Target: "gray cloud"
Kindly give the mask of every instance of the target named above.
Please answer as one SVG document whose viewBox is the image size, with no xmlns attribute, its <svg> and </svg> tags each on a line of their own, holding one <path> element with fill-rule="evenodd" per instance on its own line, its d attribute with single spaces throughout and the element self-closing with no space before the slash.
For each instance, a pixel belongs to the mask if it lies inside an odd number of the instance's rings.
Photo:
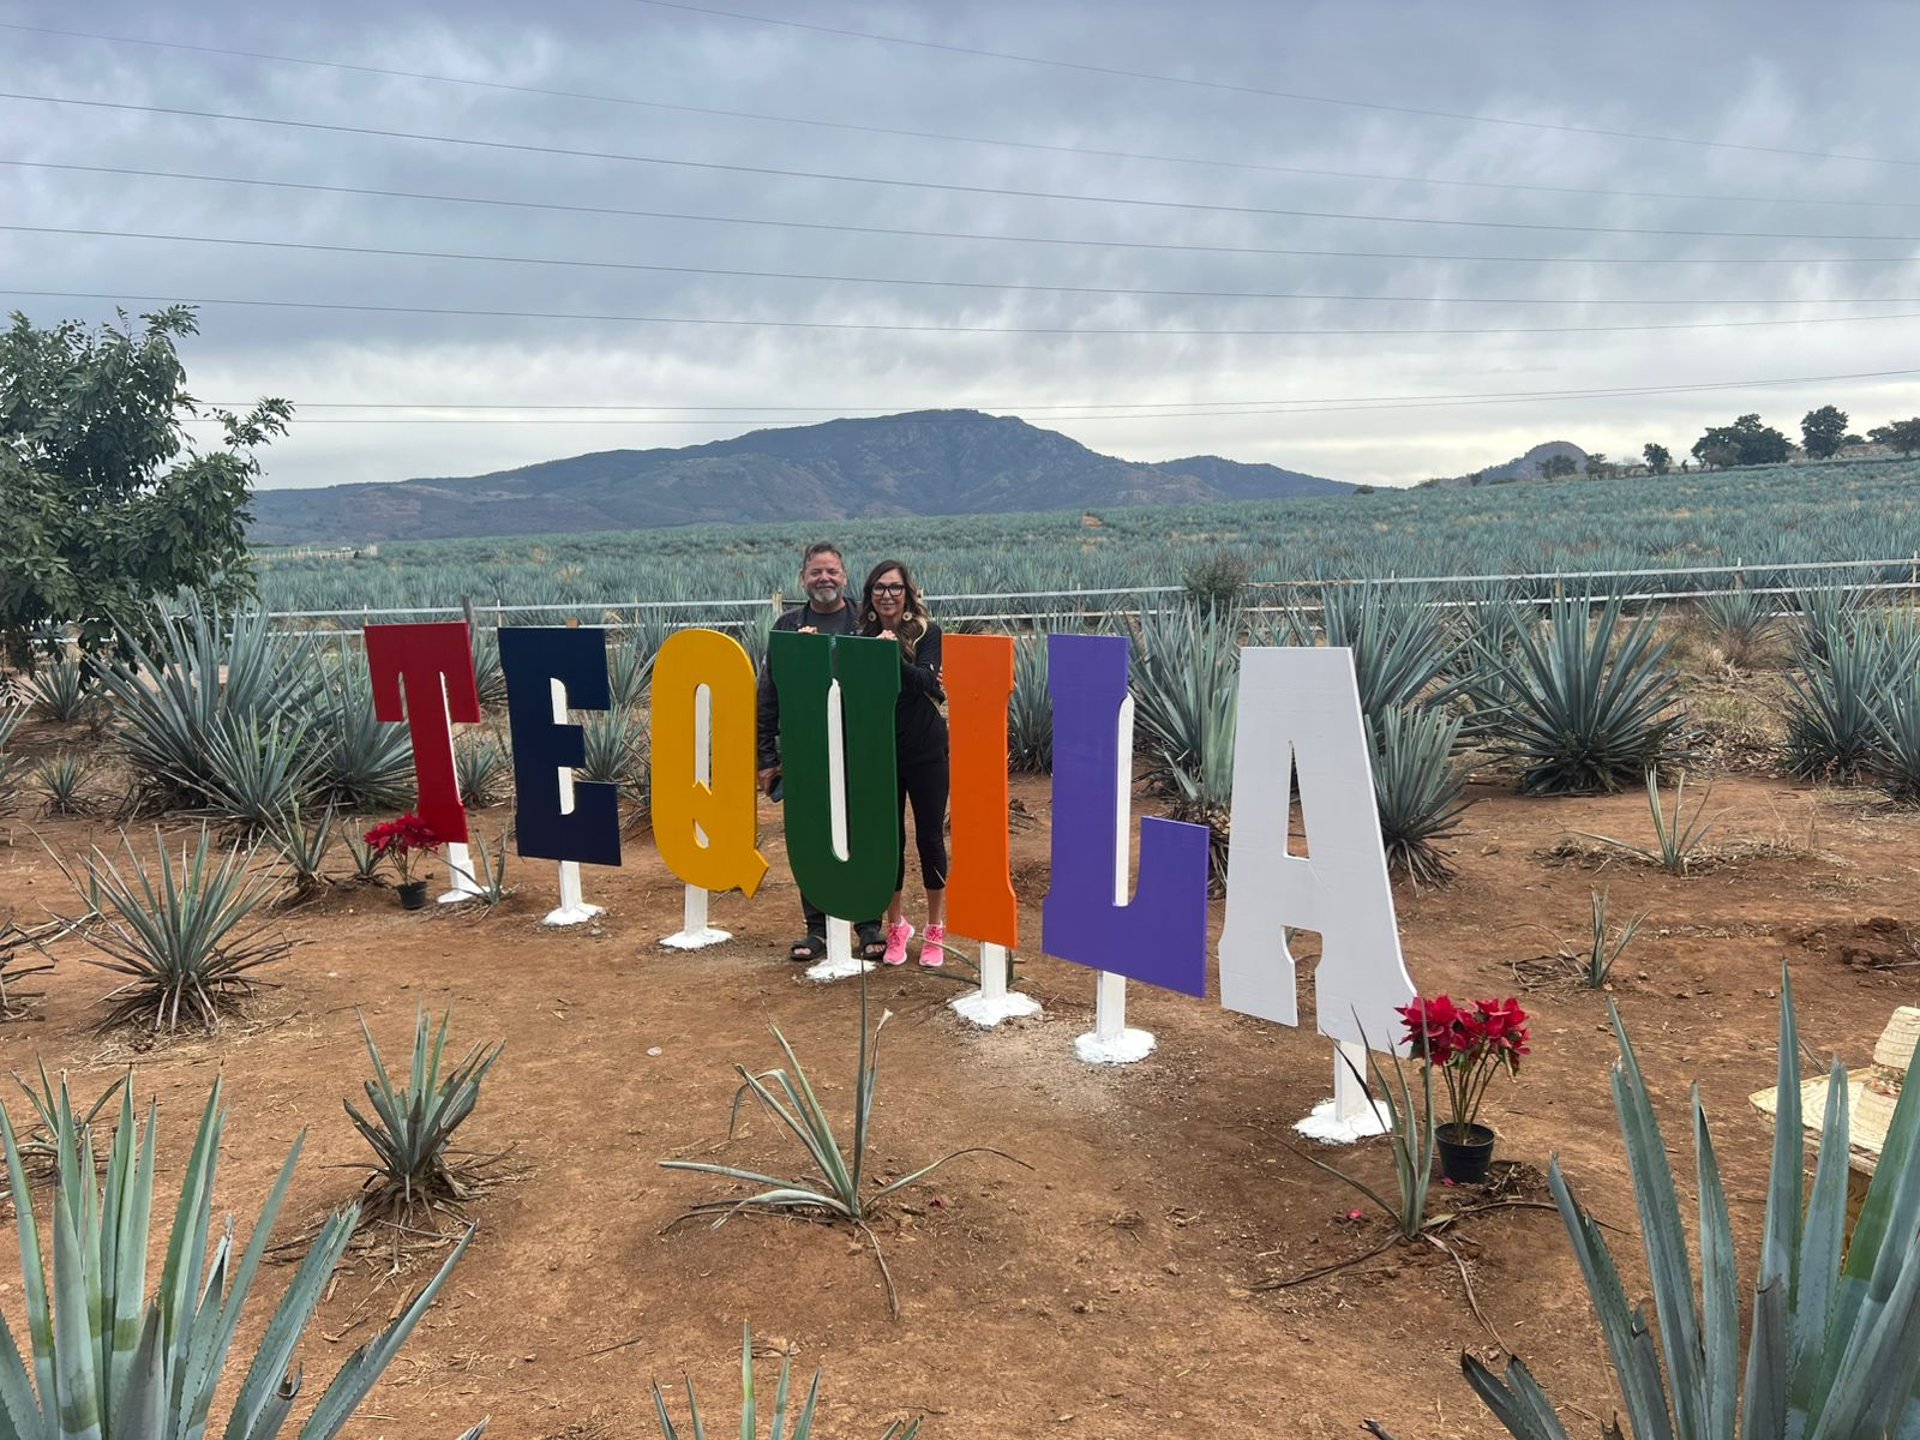
<svg viewBox="0 0 1920 1440">
<path fill-rule="evenodd" d="M 1243 94 L 839 37 L 616 0 L 567 0 L 538 9 L 482 4 L 430 14 L 351 4 L 303 16 L 217 2 L 188 7 L 0 5 L 0 20 L 653 102 L 652 107 L 0 29 L 1 90 L 575 150 L 974 187 L 971 193 L 613 160 L 0 99 L 0 158 L 522 202 L 482 205 L 0 165 L 0 208 L 9 224 L 555 259 L 1025 285 L 1458 297 L 1491 303 L 1289 301 L 873 285 L 416 258 L 0 231 L 0 278 L 19 289 L 399 307 L 937 327 L 1328 330 L 1320 336 L 1120 336 L 836 330 L 208 306 L 187 357 L 195 393 L 224 402 L 280 394 L 300 407 L 294 433 L 269 453 L 270 485 L 477 472 L 590 449 L 691 443 L 821 410 L 977 405 L 1026 414 L 1108 452 L 1152 459 L 1208 451 L 1375 483 L 1476 468 L 1558 435 L 1619 456 L 1655 438 L 1682 452 L 1703 426 L 1755 408 L 1789 431 L 1805 409 L 1833 400 L 1864 425 L 1920 410 L 1914 379 L 1589 400 L 1247 414 L 1191 413 L 1216 403 L 1585 390 L 1896 370 L 1911 365 L 1913 319 L 1820 323 L 1812 317 L 1920 311 L 1913 236 L 1920 233 L 1920 168 L 1595 134 L 1614 131 L 1907 160 L 1906 67 L 1920 23 L 1907 7 L 1698 6 L 1106 5 L 983 3 L 915 11 L 817 0 L 779 13 L 812 22 L 1226 83 L 1576 128 L 1530 128 Z M 1380 252 L 1465 258 L 1344 258 L 921 238 L 546 210 L 566 206 L 1153 245 Z M 525 411 L 515 424 L 466 424 L 473 411 L 342 411 L 327 402 L 734 407 L 640 412 Z M 1718 323 L 1797 316 L 1807 322 L 1737 328 L 1382 336 L 1352 330 Z M 999 189 L 1401 218 L 1349 220 L 1015 197 Z M 683 105 L 1028 143 L 994 146 L 656 108 Z M 108 302 L 5 296 L 38 320 L 109 314 Z M 1373 176 L 1363 179 L 1032 148 L 1055 146 Z M 1866 306 L 1615 303 L 1873 296 Z M 1736 232 L 1761 238 L 1489 227 L 1517 225 Z M 1888 263 L 1739 263 L 1846 256 L 1890 256 Z M 1166 403 L 1189 414 L 1086 409 Z"/>
</svg>

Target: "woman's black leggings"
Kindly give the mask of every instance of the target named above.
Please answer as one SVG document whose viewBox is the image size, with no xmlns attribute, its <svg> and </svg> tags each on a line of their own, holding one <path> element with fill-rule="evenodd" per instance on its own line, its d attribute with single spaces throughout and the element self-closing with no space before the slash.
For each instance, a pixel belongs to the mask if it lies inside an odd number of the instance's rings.
<svg viewBox="0 0 1920 1440">
<path fill-rule="evenodd" d="M 903 842 L 895 890 L 904 889 L 906 868 L 905 819 L 909 799 L 912 804 L 915 840 L 924 884 L 927 889 L 945 889 L 949 862 L 944 834 L 949 793 L 949 757 L 943 752 L 935 757 L 902 763 L 899 774 L 899 799 Z"/>
</svg>

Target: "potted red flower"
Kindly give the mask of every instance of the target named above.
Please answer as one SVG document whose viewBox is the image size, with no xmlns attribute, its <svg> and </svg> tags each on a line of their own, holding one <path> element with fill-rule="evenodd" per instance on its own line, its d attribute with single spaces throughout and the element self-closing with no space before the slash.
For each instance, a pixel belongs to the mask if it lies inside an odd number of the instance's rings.
<svg viewBox="0 0 1920 1440">
<path fill-rule="evenodd" d="M 413 879 L 413 867 L 416 857 L 438 852 L 444 842 L 417 813 L 410 812 L 395 819 L 377 824 L 365 833 L 363 841 L 378 857 L 392 861 L 398 877 L 397 891 L 404 909 L 419 909 L 425 906 L 427 881 Z"/>
<path fill-rule="evenodd" d="M 1496 1138 L 1494 1130 L 1477 1122 L 1480 1108 L 1493 1077 L 1502 1071 L 1517 1078 L 1521 1057 L 1529 1053 L 1528 1017 L 1515 998 L 1462 1004 L 1443 994 L 1398 1008 L 1407 1028 L 1403 1038 L 1413 1054 L 1439 1071 L 1447 1092 L 1452 1118 L 1435 1132 L 1444 1177 L 1459 1184 L 1485 1181 Z"/>
</svg>

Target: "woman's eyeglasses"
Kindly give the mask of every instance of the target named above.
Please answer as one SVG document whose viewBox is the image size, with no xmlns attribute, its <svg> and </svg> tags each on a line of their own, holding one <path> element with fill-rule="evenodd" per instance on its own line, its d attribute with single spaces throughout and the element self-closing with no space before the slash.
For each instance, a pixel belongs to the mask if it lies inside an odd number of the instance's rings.
<svg viewBox="0 0 1920 1440">
<path fill-rule="evenodd" d="M 875 584 L 872 588 L 875 594 L 904 594 L 906 588 L 904 584 L 896 582 L 884 582 Z"/>
</svg>

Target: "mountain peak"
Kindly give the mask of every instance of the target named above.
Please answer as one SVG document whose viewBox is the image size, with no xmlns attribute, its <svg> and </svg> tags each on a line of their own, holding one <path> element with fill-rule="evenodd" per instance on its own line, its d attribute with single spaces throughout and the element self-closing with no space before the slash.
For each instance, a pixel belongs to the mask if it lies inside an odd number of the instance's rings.
<svg viewBox="0 0 1920 1440">
<path fill-rule="evenodd" d="M 957 515 L 1195 503 L 1347 494 L 1352 486 L 1275 467 L 1206 456 L 1163 462 L 1135 462 L 1098 453 L 1072 438 L 1021 419 L 969 409 L 939 409 L 875 417 L 842 417 L 810 425 L 768 428 L 688 447 L 594 452 L 476 476 L 259 491 L 251 539 L 260 544 L 338 543 L 648 528 L 719 522 L 763 523 L 913 515 Z"/>
</svg>

